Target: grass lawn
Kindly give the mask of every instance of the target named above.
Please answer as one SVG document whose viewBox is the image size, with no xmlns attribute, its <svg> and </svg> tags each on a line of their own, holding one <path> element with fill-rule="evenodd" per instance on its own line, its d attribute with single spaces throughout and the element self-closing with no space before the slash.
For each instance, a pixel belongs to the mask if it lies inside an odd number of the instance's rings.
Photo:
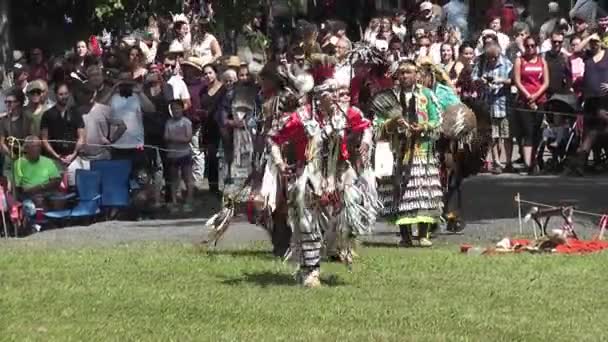
<svg viewBox="0 0 608 342">
<path fill-rule="evenodd" d="M 352 274 L 342 265 L 323 266 L 324 287 L 315 291 L 297 287 L 291 275 L 294 268 L 276 261 L 265 254 L 266 246 L 257 246 L 247 250 L 211 253 L 189 245 L 155 245 L 143 244 L 108 248 L 86 249 L 67 249 L 3 246 L 0 257 L 0 340 L 81 341 L 192 341 L 565 341 L 599 341 L 608 338 L 605 288 L 608 284 L 608 253 L 586 256 L 535 256 L 531 255 L 478 257 L 457 254 L 456 247 L 427 250 L 408 250 L 388 248 L 364 248 Z"/>
</svg>

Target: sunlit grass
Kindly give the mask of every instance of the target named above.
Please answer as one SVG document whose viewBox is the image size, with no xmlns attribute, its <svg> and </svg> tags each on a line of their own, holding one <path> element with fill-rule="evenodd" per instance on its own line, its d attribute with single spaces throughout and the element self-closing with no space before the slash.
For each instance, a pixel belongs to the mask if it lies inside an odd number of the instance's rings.
<svg viewBox="0 0 608 342">
<path fill-rule="evenodd" d="M 530 255 L 479 257 L 460 255 L 454 247 L 429 250 L 409 250 L 385 248 L 364 248 L 352 274 L 343 265 L 333 264 L 323 267 L 324 288 L 310 291 L 299 287 L 292 278 L 293 266 L 280 263 L 266 254 L 266 245 L 247 249 L 212 253 L 190 245 L 138 244 L 111 248 L 85 249 L 57 249 L 45 247 L 4 247 L 0 255 L 0 340 L 81 341 L 124 341 L 128 340 L 181 341 L 408 341 L 462 340 L 467 341 L 598 341 L 607 337 L 604 318 L 608 316 L 604 287 L 608 284 L 608 254 L 585 256 L 536 256 Z"/>
</svg>

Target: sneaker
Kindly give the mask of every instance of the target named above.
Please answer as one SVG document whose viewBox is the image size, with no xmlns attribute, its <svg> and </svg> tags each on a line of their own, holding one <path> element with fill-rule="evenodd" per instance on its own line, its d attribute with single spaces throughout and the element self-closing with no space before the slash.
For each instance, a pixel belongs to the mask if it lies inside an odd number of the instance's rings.
<svg viewBox="0 0 608 342">
<path fill-rule="evenodd" d="M 183 205 L 182 208 L 185 213 L 191 213 L 193 212 L 193 208 L 191 204 L 189 204 L 187 203 Z"/>
<path fill-rule="evenodd" d="M 421 238 L 420 241 L 420 247 L 428 248 L 433 246 L 433 244 L 431 240 L 427 238 Z"/>
<path fill-rule="evenodd" d="M 319 270 L 312 270 L 314 271 L 310 271 L 302 276 L 301 281 L 302 279 L 302 285 L 306 288 L 317 288 L 321 287 L 320 277 L 320 273 Z"/>
</svg>

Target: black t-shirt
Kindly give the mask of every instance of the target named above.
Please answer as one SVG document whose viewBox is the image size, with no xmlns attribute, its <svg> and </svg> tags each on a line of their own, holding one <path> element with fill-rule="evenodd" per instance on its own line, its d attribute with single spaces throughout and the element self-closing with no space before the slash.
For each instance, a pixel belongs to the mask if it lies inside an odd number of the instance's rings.
<svg viewBox="0 0 608 342">
<path fill-rule="evenodd" d="M 63 156 L 73 153 L 78 136 L 77 131 L 79 129 L 84 129 L 84 122 L 81 114 L 74 108 L 70 107 L 63 113 L 60 112 L 56 105 L 43 114 L 41 122 L 41 130 L 48 129 L 48 140 L 63 140 L 67 142 L 55 142 L 51 141 L 50 143 L 56 153 Z"/>
<path fill-rule="evenodd" d="M 555 53 L 550 51 L 545 54 L 545 59 L 547 63 L 549 71 L 549 86 L 548 91 L 549 95 L 570 93 L 572 86 L 572 75 L 569 61 L 566 56 L 560 53 Z"/>
</svg>

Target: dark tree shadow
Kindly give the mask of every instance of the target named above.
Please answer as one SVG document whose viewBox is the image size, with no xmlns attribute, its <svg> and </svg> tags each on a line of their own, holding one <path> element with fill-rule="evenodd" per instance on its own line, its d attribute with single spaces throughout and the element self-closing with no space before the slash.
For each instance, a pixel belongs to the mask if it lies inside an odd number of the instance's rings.
<svg viewBox="0 0 608 342">
<path fill-rule="evenodd" d="M 264 272 L 250 273 L 246 273 L 241 277 L 222 280 L 222 284 L 232 286 L 238 286 L 245 283 L 253 284 L 265 288 L 269 286 L 297 286 L 299 285 L 293 275 L 266 271 Z M 331 287 L 344 286 L 347 284 L 337 276 L 332 274 L 333 275 L 321 276 L 321 285 Z"/>
</svg>

